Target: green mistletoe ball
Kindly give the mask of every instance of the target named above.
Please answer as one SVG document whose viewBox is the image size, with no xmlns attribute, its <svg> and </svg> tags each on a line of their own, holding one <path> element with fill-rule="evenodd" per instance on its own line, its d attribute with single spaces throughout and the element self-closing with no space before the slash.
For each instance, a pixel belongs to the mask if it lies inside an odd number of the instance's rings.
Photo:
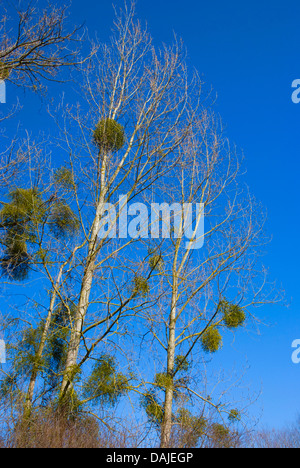
<svg viewBox="0 0 300 468">
<path fill-rule="evenodd" d="M 125 136 L 124 127 L 116 122 L 114 119 L 104 119 L 99 121 L 95 129 L 93 134 L 93 138 L 95 143 L 101 151 L 106 152 L 115 152 L 120 150 L 124 146 L 125 140 Z"/>
</svg>

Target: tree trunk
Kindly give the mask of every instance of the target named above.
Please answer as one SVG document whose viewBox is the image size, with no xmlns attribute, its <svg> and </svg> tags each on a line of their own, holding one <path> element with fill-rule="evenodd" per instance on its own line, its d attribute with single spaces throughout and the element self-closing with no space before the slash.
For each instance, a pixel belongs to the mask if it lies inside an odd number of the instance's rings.
<svg viewBox="0 0 300 468">
<path fill-rule="evenodd" d="M 174 376 L 175 351 L 176 347 L 176 315 L 177 295 L 178 289 L 176 276 L 173 280 L 173 285 L 171 306 L 171 310 L 169 322 L 169 334 L 167 356 L 167 374 L 170 381 L 165 391 L 164 414 L 161 430 L 161 448 L 168 448 L 170 444 L 171 433 L 172 429 L 172 413 L 174 390 L 173 384 Z"/>
<path fill-rule="evenodd" d="M 62 265 L 59 272 L 52 294 L 48 313 L 42 335 L 38 350 L 35 357 L 37 362 L 38 363 L 42 357 L 44 349 L 50 326 L 56 299 L 57 295 L 57 290 L 61 281 L 64 265 Z M 36 365 L 35 365 L 32 371 L 30 381 L 27 392 L 25 404 L 25 408 L 24 415 L 29 415 L 31 411 L 34 392 L 35 387 L 38 373 L 38 369 Z"/>
<path fill-rule="evenodd" d="M 106 178 L 106 171 L 107 157 L 105 154 L 103 158 L 100 176 L 101 190 L 97 206 L 88 248 L 88 252 L 87 257 L 78 306 L 76 311 L 69 344 L 63 380 L 60 394 L 60 398 L 63 399 L 72 389 L 72 383 L 76 367 L 82 331 L 89 303 L 89 299 L 95 270 L 95 263 L 97 252 L 97 242 L 101 219 L 103 215 L 107 189 Z M 99 153 L 99 159 L 101 156 Z"/>
</svg>

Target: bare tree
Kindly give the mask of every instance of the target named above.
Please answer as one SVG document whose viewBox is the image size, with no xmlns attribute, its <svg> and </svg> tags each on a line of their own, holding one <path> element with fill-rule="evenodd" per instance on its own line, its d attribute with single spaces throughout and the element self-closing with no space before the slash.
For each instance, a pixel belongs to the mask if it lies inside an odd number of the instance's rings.
<svg viewBox="0 0 300 468">
<path fill-rule="evenodd" d="M 178 399 L 180 394 L 197 398 L 200 402 L 215 408 L 217 413 L 227 413 L 230 419 L 235 414 L 192 387 L 189 375 L 192 371 L 190 364 L 192 356 L 200 350 L 207 354 L 215 353 L 222 345 L 221 330 L 234 329 L 244 325 L 245 320 L 253 314 L 251 307 L 278 300 L 272 293 L 272 287 L 268 288 L 263 267 L 259 265 L 259 250 L 266 240 L 263 234 L 263 213 L 252 197 L 238 183 L 240 167 L 237 157 L 224 138 L 215 116 L 204 109 L 188 138 L 180 147 L 181 159 L 165 181 L 165 187 L 160 180 L 159 200 L 166 203 L 157 204 L 157 212 L 161 214 L 162 232 L 167 224 L 169 231 L 173 212 L 173 223 L 172 234 L 160 250 L 157 278 L 161 290 L 165 291 L 156 310 L 144 315 L 154 338 L 166 357 L 166 366 L 155 377 L 154 388 L 164 392 L 164 401 L 161 406 L 154 396 L 150 405 L 159 418 L 161 430 L 161 448 L 169 447 L 173 424 L 177 424 L 174 412 L 174 399 Z M 205 240 L 204 230 L 200 229 L 205 213 Z"/>
<path fill-rule="evenodd" d="M 77 56 L 78 52 L 71 43 L 79 40 L 78 33 L 80 28 L 74 28 L 69 32 L 66 27 L 67 7 L 57 7 L 52 5 L 42 11 L 33 2 L 26 2 L 26 6 L 19 7 L 18 3 L 14 6 L 9 5 L 7 9 L 3 9 L 0 25 L 0 78 L 12 81 L 19 86 L 28 86 L 40 87 L 48 80 L 60 79 L 57 74 L 62 67 L 74 65 L 80 61 Z"/>
<path fill-rule="evenodd" d="M 286 448 L 284 449 L 299 448 L 300 446 L 300 423 L 299 416 L 294 423 L 292 423 L 281 429 L 262 429 L 254 431 L 250 435 L 247 439 L 246 444 L 247 448 L 262 448 L 266 449 L 275 448 Z"/>
<path fill-rule="evenodd" d="M 152 45 L 148 34 L 134 18 L 134 6 L 118 16 L 115 25 L 115 33 L 110 46 L 104 46 L 96 59 L 95 68 L 84 69 L 87 102 L 89 103 L 89 114 L 83 118 L 75 112 L 73 120 L 80 130 L 80 140 L 74 141 L 74 124 L 72 134 L 66 129 L 69 155 L 80 154 L 80 174 L 87 174 L 94 192 L 93 199 L 94 212 L 91 225 L 86 234 L 87 248 L 77 310 L 74 319 L 61 393 L 63 397 L 71 384 L 73 371 L 76 366 L 80 343 L 83 337 L 85 321 L 90 302 L 90 295 L 97 267 L 103 266 L 103 249 L 108 238 L 99 238 L 98 234 L 104 222 L 105 203 L 110 202 L 115 204 L 120 194 L 125 193 L 129 202 L 145 191 L 157 180 L 169 171 L 179 156 L 178 149 L 181 143 L 186 139 L 198 105 L 197 101 L 192 104 L 189 99 L 188 88 L 196 85 L 193 81 L 189 83 L 180 45 L 176 43 L 174 47 L 157 52 Z M 129 302 L 121 300 L 121 310 Z M 134 288 L 129 300 L 134 298 L 136 294 Z M 139 278 L 135 274 L 137 286 Z M 92 76 L 96 72 L 98 78 Z M 67 113 L 72 114 L 71 108 Z"/>
</svg>

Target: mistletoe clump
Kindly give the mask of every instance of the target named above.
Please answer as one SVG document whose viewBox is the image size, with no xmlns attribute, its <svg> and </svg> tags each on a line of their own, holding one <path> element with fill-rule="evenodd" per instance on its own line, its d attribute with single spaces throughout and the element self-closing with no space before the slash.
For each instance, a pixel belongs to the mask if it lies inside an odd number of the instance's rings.
<svg viewBox="0 0 300 468">
<path fill-rule="evenodd" d="M 60 186 L 64 189 L 68 189 L 73 186 L 73 179 L 72 172 L 67 167 L 63 166 L 56 170 L 54 174 L 54 181 L 56 185 Z"/>
<path fill-rule="evenodd" d="M 166 390 L 172 387 L 173 385 L 173 380 L 172 376 L 166 373 L 157 373 L 155 377 L 155 383 L 159 389 Z"/>
<path fill-rule="evenodd" d="M 230 411 L 228 418 L 230 422 L 236 422 L 241 420 L 241 415 L 239 411 L 235 409 L 234 409 Z"/>
<path fill-rule="evenodd" d="M 114 119 L 104 119 L 99 121 L 93 134 L 94 141 L 100 150 L 104 152 L 115 152 L 120 150 L 123 146 L 125 142 L 125 136 L 124 127 L 116 122 Z"/>
<path fill-rule="evenodd" d="M 79 227 L 79 222 L 77 218 L 72 210 L 67 204 L 62 201 L 58 201 L 57 203 L 52 206 L 49 222 L 50 220 L 50 229 L 56 238 L 63 238 L 69 235 L 71 235 L 77 232 Z"/>
<path fill-rule="evenodd" d="M 154 251 L 149 251 L 150 256 L 151 255 L 149 259 L 149 266 L 151 270 L 156 270 L 161 271 L 163 268 L 163 261 L 161 255 L 161 254 L 153 252 Z"/>
<path fill-rule="evenodd" d="M 175 359 L 175 366 L 177 371 L 182 372 L 186 372 L 188 371 L 190 367 L 190 363 L 188 361 L 185 356 L 178 355 Z"/>
<path fill-rule="evenodd" d="M 134 297 L 139 296 L 145 297 L 148 294 L 149 290 L 149 285 L 147 279 L 141 276 L 135 276 L 134 280 L 133 289 L 133 295 Z"/>
<path fill-rule="evenodd" d="M 203 350 L 208 353 L 214 353 L 219 350 L 222 345 L 222 338 L 220 334 L 218 329 L 214 326 L 210 326 L 204 333 L 201 338 L 202 346 Z"/>
<path fill-rule="evenodd" d="M 3 274 L 17 280 L 23 280 L 28 277 L 30 260 L 27 250 L 27 244 L 36 242 L 36 230 L 37 226 L 42 220 L 45 213 L 41 196 L 36 189 L 24 189 L 18 188 L 10 192 L 8 196 L 10 201 L 4 204 L 0 212 L 1 227 L 4 231 L 4 235 L 1 242 L 4 246 L 4 253 L 0 262 Z"/>
<path fill-rule="evenodd" d="M 117 372 L 115 359 L 111 356 L 107 355 L 102 355 L 97 362 L 84 388 L 84 397 L 91 401 L 95 404 L 100 402 L 107 405 L 114 406 L 118 400 L 129 388 L 129 378 L 119 372 Z"/>
<path fill-rule="evenodd" d="M 154 391 L 150 391 L 143 395 L 141 402 L 142 407 L 145 409 L 149 422 L 153 423 L 154 424 L 158 427 L 162 424 L 164 413 L 162 406 L 158 403 L 157 397 Z"/>
<path fill-rule="evenodd" d="M 9 78 L 10 72 L 9 68 L 7 66 L 4 62 L 0 61 L 0 80 L 5 80 Z"/>
<path fill-rule="evenodd" d="M 12 360 L 12 373 L 11 377 L 15 377 L 14 378 L 6 380 L 6 385 L 19 385 L 21 380 L 26 376 L 28 376 L 32 371 L 38 372 L 44 368 L 44 359 L 37 354 L 44 326 L 43 322 L 41 322 L 35 327 L 30 326 L 23 331 L 21 339 L 16 347 L 14 346 L 10 347 L 10 352 Z M 13 388 L 11 388 L 12 392 Z"/>
<path fill-rule="evenodd" d="M 47 381 L 49 388 L 54 388 L 58 386 L 66 360 L 68 339 L 71 329 L 71 323 L 76 311 L 76 306 L 71 300 L 67 299 L 64 303 L 60 302 L 57 306 L 52 316 L 49 332 L 49 336 L 47 342 L 46 355 Z"/>
<path fill-rule="evenodd" d="M 240 326 L 242 326 L 245 321 L 246 317 L 245 313 L 243 309 L 237 305 L 231 304 L 224 302 L 222 306 L 223 306 L 224 322 L 227 328 L 237 328 Z"/>
<path fill-rule="evenodd" d="M 79 222 L 69 205 L 63 199 L 57 199 L 53 196 L 47 201 L 43 201 L 41 193 L 35 188 L 26 189 L 18 188 L 8 194 L 9 203 L 2 203 L 3 207 L 0 211 L 0 227 L 3 231 L 1 238 L 3 249 L 3 254 L 0 260 L 0 266 L 4 275 L 18 281 L 25 280 L 29 274 L 30 266 L 33 262 L 34 255 L 33 246 L 37 246 L 39 242 L 39 226 L 43 226 L 47 224 L 52 234 L 57 238 L 63 238 L 76 232 L 79 227 Z M 47 251 L 39 247 L 34 257 L 42 261 L 47 261 Z M 55 203 L 48 203 L 55 198 Z M 66 183 L 66 174 L 64 171 L 65 181 Z"/>
<path fill-rule="evenodd" d="M 180 428 L 180 440 L 182 448 L 187 448 L 196 447 L 200 438 L 204 435 L 207 427 L 207 420 L 202 416 L 193 416 L 188 410 L 184 408 L 180 408 L 176 415 L 176 421 Z"/>
<path fill-rule="evenodd" d="M 25 223 L 34 220 L 39 221 L 44 212 L 42 199 L 37 189 L 34 188 L 28 189 L 17 188 L 9 193 L 8 197 L 11 201 L 3 205 L 0 215 L 2 223 L 5 227 L 15 227 L 17 224 L 19 229 L 23 227 Z"/>
<path fill-rule="evenodd" d="M 26 244 L 23 240 L 16 238 L 10 238 L 6 240 L 5 253 L 1 260 L 1 268 L 4 275 L 9 277 L 14 280 L 21 281 L 27 279 L 29 271 L 29 263 L 30 265 L 29 256 L 27 250 Z"/>
</svg>

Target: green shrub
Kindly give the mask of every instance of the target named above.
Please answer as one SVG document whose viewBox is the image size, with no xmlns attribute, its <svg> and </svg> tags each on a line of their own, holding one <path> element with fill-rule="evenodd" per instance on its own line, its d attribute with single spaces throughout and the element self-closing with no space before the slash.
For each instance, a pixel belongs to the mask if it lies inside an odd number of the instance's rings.
<svg viewBox="0 0 300 468">
<path fill-rule="evenodd" d="M 180 371 L 187 372 L 189 369 L 190 365 L 185 356 L 178 355 L 175 359 L 175 364 L 176 370 L 180 372 Z"/>
<path fill-rule="evenodd" d="M 156 270 L 161 271 L 163 267 L 163 261 L 161 255 L 157 253 L 153 253 L 153 254 L 149 259 L 149 266 L 151 270 Z"/>
<path fill-rule="evenodd" d="M 155 383 L 159 389 L 165 390 L 172 387 L 173 385 L 173 381 L 172 376 L 167 374 L 168 373 L 157 373 L 155 377 Z"/>
<path fill-rule="evenodd" d="M 3 205 L 0 214 L 1 227 L 5 232 L 2 241 L 5 248 L 3 256 L 0 261 L 1 268 L 4 275 L 8 276 L 15 280 L 22 281 L 28 277 L 30 260 L 27 251 L 27 243 L 33 243 L 36 239 L 36 225 L 41 222 L 45 213 L 42 200 L 40 195 L 36 189 L 25 189 L 17 188 L 9 193 L 10 202 Z"/>
<path fill-rule="evenodd" d="M 0 217 L 3 225 L 7 227 L 19 225 L 19 232 L 21 225 L 32 220 L 39 221 L 44 214 L 43 204 L 40 193 L 35 189 L 26 189 L 18 188 L 10 192 L 8 196 L 10 200 L 10 202 L 4 205 L 0 213 Z"/>
<path fill-rule="evenodd" d="M 0 262 L 2 273 L 7 276 L 15 280 L 20 281 L 27 279 L 29 272 L 29 257 L 27 252 L 26 243 L 20 239 L 7 238 L 5 242 L 6 246 L 5 253 Z"/>
<path fill-rule="evenodd" d="M 222 345 L 222 338 L 217 328 L 213 326 L 210 326 L 204 333 L 201 338 L 202 346 L 203 350 L 208 353 L 213 353 L 219 350 Z"/>
<path fill-rule="evenodd" d="M 239 411 L 235 409 L 231 410 L 229 415 L 228 418 L 230 422 L 236 422 L 241 420 L 241 415 Z"/>
<path fill-rule="evenodd" d="M 134 297 L 138 296 L 142 296 L 143 297 L 147 295 L 149 291 L 149 285 L 147 279 L 141 276 L 135 276 L 133 284 L 133 293 Z"/>
<path fill-rule="evenodd" d="M 0 61 L 0 80 L 5 80 L 9 78 L 10 72 L 10 71 L 6 64 L 2 61 Z"/>
<path fill-rule="evenodd" d="M 103 404 L 114 406 L 122 395 L 125 394 L 129 387 L 129 378 L 120 372 L 117 372 L 115 359 L 111 356 L 107 355 L 102 355 L 97 362 L 89 378 L 84 387 L 84 398 L 91 399 L 94 404 L 101 402 Z"/>
<path fill-rule="evenodd" d="M 236 305 L 227 303 L 226 302 L 223 306 L 224 321 L 225 325 L 229 328 L 236 328 L 240 326 L 242 326 L 245 321 L 246 317 L 244 310 L 240 307 Z"/>
<path fill-rule="evenodd" d="M 63 166 L 55 171 L 54 176 L 54 182 L 58 185 L 65 189 L 71 188 L 73 184 L 73 180 L 72 173 L 68 168 Z"/>
<path fill-rule="evenodd" d="M 75 234 L 79 227 L 79 222 L 77 218 L 72 210 L 66 203 L 60 201 L 52 206 L 49 222 L 50 229 L 54 236 L 58 238 L 63 238 L 69 235 Z"/>
<path fill-rule="evenodd" d="M 182 448 L 192 448 L 196 447 L 198 443 L 200 438 L 205 434 L 207 423 L 206 419 L 202 416 L 193 416 L 188 410 L 184 408 L 180 408 L 177 413 L 176 417 L 176 421 L 180 426 L 180 441 Z"/>
<path fill-rule="evenodd" d="M 93 138 L 95 143 L 101 151 L 108 152 L 115 152 L 121 149 L 125 142 L 125 136 L 124 127 L 112 119 L 104 119 L 99 121 L 93 134 Z"/>
<path fill-rule="evenodd" d="M 144 395 L 143 396 L 141 400 L 141 404 L 142 406 L 145 410 L 148 418 L 150 422 L 155 424 L 158 427 L 162 424 L 164 413 L 162 406 L 158 403 L 157 398 L 154 391 L 150 391 Z"/>
</svg>

